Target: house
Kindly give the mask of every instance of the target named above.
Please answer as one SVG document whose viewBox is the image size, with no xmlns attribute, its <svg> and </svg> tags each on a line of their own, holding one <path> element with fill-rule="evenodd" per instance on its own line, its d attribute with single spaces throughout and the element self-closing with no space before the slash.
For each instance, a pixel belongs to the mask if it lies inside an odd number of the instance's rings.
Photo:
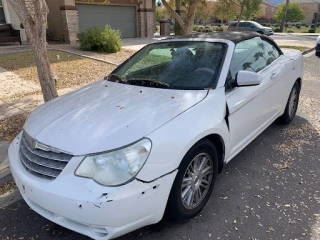
<svg viewBox="0 0 320 240">
<path fill-rule="evenodd" d="M 299 4 L 304 10 L 306 15 L 305 16 L 304 20 L 301 22 L 309 25 L 315 22 L 315 21 L 318 11 L 320 11 L 320 0 L 291 0 L 291 2 L 295 2 Z M 319 17 L 319 22 L 320 20 L 320 15 Z"/>
<path fill-rule="evenodd" d="M 50 33 L 50 38 L 53 40 L 61 41 L 69 43 L 75 41 L 78 32 L 93 26 L 98 26 L 103 27 L 108 23 L 112 28 L 120 30 L 123 38 L 148 37 L 153 37 L 155 30 L 155 1 L 151 0 L 89 0 L 46 0 L 49 9 L 48 20 L 48 33 Z M 15 29 L 20 29 L 21 33 L 25 31 L 20 28 L 20 22 L 17 16 L 7 0 L 0 0 L 1 5 L 0 12 L 0 20 L 1 22 L 1 9 L 3 12 L 4 17 L 2 20 L 3 23 L 12 23 Z"/>
<path fill-rule="evenodd" d="M 28 41 L 27 40 L 25 30 L 22 28 L 21 23 L 18 17 L 14 11 L 11 6 L 8 2 L 8 0 L 0 0 L 0 25 L 8 23 L 8 24 L 12 24 L 13 28 L 20 30 L 20 34 L 22 42 Z"/>
<path fill-rule="evenodd" d="M 270 3 L 266 1 L 263 1 L 260 6 L 261 6 L 261 9 L 260 16 L 257 20 L 258 22 L 263 23 L 273 23 L 277 22 L 273 19 L 273 15 L 276 10 L 277 10 L 278 6 Z"/>
</svg>

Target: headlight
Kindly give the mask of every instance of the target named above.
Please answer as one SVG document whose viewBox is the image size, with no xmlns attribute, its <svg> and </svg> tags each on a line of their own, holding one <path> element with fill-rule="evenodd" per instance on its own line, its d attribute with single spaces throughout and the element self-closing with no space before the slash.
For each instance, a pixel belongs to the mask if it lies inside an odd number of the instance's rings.
<svg viewBox="0 0 320 240">
<path fill-rule="evenodd" d="M 103 185 L 110 186 L 115 186 L 123 184 L 129 181 L 135 177 L 138 173 L 146 161 L 149 155 L 151 148 L 151 141 L 148 139 L 143 139 L 138 142 L 124 148 L 109 152 L 101 154 L 96 155 L 88 156 L 84 159 L 77 169 L 75 173 L 78 176 L 90 178 Z"/>
</svg>

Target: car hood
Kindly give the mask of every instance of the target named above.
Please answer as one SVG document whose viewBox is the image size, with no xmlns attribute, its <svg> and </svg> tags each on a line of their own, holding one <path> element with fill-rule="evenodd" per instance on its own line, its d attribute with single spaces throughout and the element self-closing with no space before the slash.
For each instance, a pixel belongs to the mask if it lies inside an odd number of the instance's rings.
<svg viewBox="0 0 320 240">
<path fill-rule="evenodd" d="M 43 104 L 32 113 L 25 124 L 24 129 L 30 136 L 41 143 L 68 153 L 75 155 L 80 155 L 101 152 L 122 147 L 140 139 L 157 129 L 175 117 L 198 103 L 206 97 L 208 90 L 177 90 L 143 87 L 111 82 L 105 80 L 101 80 Z"/>
</svg>

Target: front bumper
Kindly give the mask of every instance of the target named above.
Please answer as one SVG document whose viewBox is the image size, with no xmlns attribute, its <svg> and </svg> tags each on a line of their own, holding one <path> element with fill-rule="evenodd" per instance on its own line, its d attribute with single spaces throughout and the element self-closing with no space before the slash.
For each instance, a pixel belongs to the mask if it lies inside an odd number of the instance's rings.
<svg viewBox="0 0 320 240">
<path fill-rule="evenodd" d="M 9 148 L 9 158 L 12 174 L 18 188 L 27 204 L 35 211 L 44 217 L 62 226 L 88 236 L 95 239 L 109 239 L 120 236 L 144 226 L 159 222 L 162 218 L 170 191 L 177 171 L 171 173 L 149 183 L 145 183 L 135 180 L 125 185 L 118 187 L 107 187 L 100 185 L 89 179 L 74 176 L 74 171 L 81 161 L 83 157 L 73 157 L 59 176 L 53 181 L 40 178 L 29 173 L 22 164 L 19 158 L 19 153 L 20 141 L 18 136 L 11 144 Z"/>
</svg>

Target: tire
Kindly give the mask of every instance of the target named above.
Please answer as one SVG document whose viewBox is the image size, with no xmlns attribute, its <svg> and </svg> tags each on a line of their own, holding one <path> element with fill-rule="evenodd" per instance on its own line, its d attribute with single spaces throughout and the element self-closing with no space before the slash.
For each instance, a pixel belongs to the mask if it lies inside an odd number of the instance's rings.
<svg viewBox="0 0 320 240">
<path fill-rule="evenodd" d="M 218 157 L 215 146 L 207 139 L 203 139 L 194 145 L 188 152 L 183 159 L 179 167 L 178 172 L 172 187 L 168 201 L 166 211 L 166 216 L 177 222 L 183 222 L 199 214 L 208 201 L 212 192 L 215 182 L 216 176 L 218 172 Z M 201 173 L 206 172 L 205 176 L 194 174 L 192 178 L 191 173 L 197 167 L 204 170 Z M 205 165 L 201 168 L 200 167 L 203 162 L 206 159 Z M 185 201 L 182 196 L 185 192 Z M 190 181 L 186 181 L 187 177 L 191 179 Z M 199 193 L 203 196 L 199 198 Z M 184 181 L 185 186 L 182 185 Z"/>
<path fill-rule="evenodd" d="M 295 83 L 290 93 L 286 106 L 285 110 L 283 114 L 279 119 L 279 122 L 283 124 L 287 124 L 291 123 L 294 118 L 295 117 L 298 106 L 299 101 L 300 87 L 298 82 L 295 82 Z"/>
<path fill-rule="evenodd" d="M 316 51 L 315 55 L 318 57 L 320 57 L 320 51 Z"/>
</svg>

